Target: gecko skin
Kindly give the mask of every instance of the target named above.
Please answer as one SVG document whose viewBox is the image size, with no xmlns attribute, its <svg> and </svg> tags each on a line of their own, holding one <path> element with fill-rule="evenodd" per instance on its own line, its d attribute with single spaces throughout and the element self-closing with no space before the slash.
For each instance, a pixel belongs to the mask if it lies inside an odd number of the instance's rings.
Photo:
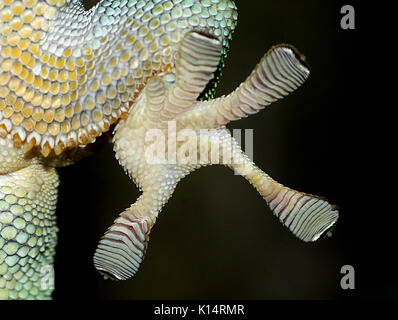
<svg viewBox="0 0 398 320">
<path fill-rule="evenodd" d="M 237 19 L 237 8 L 232 0 L 103 0 L 89 10 L 85 10 L 79 0 L 0 0 L 0 285 L 0 299 L 51 299 L 52 287 L 45 284 L 45 271 L 53 265 L 57 231 L 55 216 L 58 180 L 56 167 L 68 165 L 93 152 L 94 143 L 115 124 L 113 139 L 116 158 L 142 192 L 141 196 L 117 218 L 101 239 L 94 255 L 94 265 L 104 276 L 120 280 L 129 278 L 137 272 L 146 251 L 150 231 L 163 207 L 171 196 L 179 180 L 201 166 L 219 164 L 230 167 L 249 181 L 257 190 L 280 221 L 303 241 L 314 241 L 330 229 L 338 219 L 338 211 L 324 199 L 293 190 L 278 183 L 257 167 L 242 151 L 224 125 L 254 113 L 298 88 L 308 77 L 309 71 L 302 55 L 291 45 L 279 45 L 271 48 L 244 82 L 231 94 L 214 99 L 214 92 Z"/>
</svg>

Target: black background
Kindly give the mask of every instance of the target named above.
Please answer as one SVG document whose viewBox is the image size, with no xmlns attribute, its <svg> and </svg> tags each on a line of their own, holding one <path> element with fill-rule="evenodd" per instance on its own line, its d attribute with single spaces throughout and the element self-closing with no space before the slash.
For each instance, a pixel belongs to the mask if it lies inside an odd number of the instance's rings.
<svg viewBox="0 0 398 320">
<path fill-rule="evenodd" d="M 97 154 L 70 167 L 59 170 L 62 182 L 59 191 L 58 216 L 59 236 L 55 266 L 56 280 L 55 299 L 226 299 L 329 299 L 398 298 L 398 280 L 395 259 L 395 212 L 387 207 L 396 199 L 388 194 L 388 186 L 382 179 L 392 180 L 393 170 L 384 173 L 395 145 L 382 146 L 388 136 L 380 131 L 389 128 L 387 110 L 396 106 L 390 101 L 386 102 L 386 79 L 374 75 L 384 62 L 394 55 L 381 41 L 373 17 L 384 13 L 380 7 L 366 8 L 363 1 L 342 2 L 329 0 L 275 1 L 236 1 L 239 11 L 239 21 L 217 95 L 229 93 L 248 75 L 265 52 L 274 44 L 291 43 L 305 55 L 311 68 L 311 76 L 301 89 L 257 114 L 231 124 L 229 128 L 254 129 L 254 159 L 258 166 L 278 181 L 294 189 L 324 196 L 340 207 L 340 217 L 332 237 L 311 244 L 300 242 L 280 224 L 251 185 L 228 169 L 216 166 L 200 169 L 180 182 L 173 197 L 165 207 L 152 231 L 146 258 L 134 278 L 122 282 L 104 281 L 94 270 L 92 258 L 97 242 L 119 213 L 136 200 L 140 193 L 115 160 L 111 145 L 104 146 Z M 340 26 L 340 9 L 345 4 L 352 4 L 356 10 L 356 30 L 342 30 Z M 356 270 L 356 289 L 347 291 L 340 288 L 341 266 L 349 264 Z"/>
</svg>

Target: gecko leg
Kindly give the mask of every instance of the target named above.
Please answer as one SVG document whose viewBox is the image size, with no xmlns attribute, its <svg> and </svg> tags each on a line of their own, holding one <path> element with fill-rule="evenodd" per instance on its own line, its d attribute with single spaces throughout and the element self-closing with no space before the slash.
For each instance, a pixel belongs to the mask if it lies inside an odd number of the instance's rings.
<svg viewBox="0 0 398 320">
<path fill-rule="evenodd" d="M 144 257 L 149 239 L 149 234 L 162 208 L 171 196 L 179 180 L 190 172 L 185 168 L 165 165 L 163 166 L 149 166 L 144 169 L 145 173 L 139 178 L 142 194 L 131 207 L 121 213 L 114 223 L 107 231 L 100 241 L 94 256 L 94 264 L 97 270 L 106 276 L 119 280 L 124 280 L 134 275 L 137 271 Z"/>
<path fill-rule="evenodd" d="M 201 166 L 216 164 L 223 164 L 233 169 L 252 183 L 284 225 L 288 227 L 296 236 L 305 241 L 315 241 L 334 224 L 338 216 L 337 211 L 326 201 L 318 197 L 292 190 L 276 182 L 262 171 L 244 154 L 222 124 L 257 111 L 265 105 L 286 95 L 298 87 L 308 75 L 308 70 L 302 65 L 297 52 L 289 46 L 275 47 L 267 54 L 246 81 L 230 95 L 210 102 L 197 102 L 197 97 L 212 77 L 221 53 L 221 46 L 217 41 L 204 35 L 193 32 L 188 34 L 183 40 L 176 63 L 177 77 L 175 82 L 168 90 L 162 78 L 156 77 L 149 80 L 145 88 L 132 107 L 126 119 L 121 121 L 115 129 L 114 148 L 118 160 L 143 193 L 137 201 L 118 217 L 102 238 L 94 256 L 94 264 L 99 271 L 115 279 L 127 279 L 137 272 L 147 247 L 149 233 L 161 209 L 171 196 L 179 180 Z M 269 59 L 281 61 L 279 72 Z M 174 126 L 175 132 L 170 131 L 170 126 Z M 204 133 L 202 129 L 211 129 Z M 181 137 L 189 137 L 185 141 Z M 206 117 L 205 110 L 210 117 Z"/>
<path fill-rule="evenodd" d="M 178 116 L 177 120 L 188 125 L 192 128 L 217 128 L 225 125 L 231 121 L 237 120 L 258 112 L 272 103 L 283 98 L 300 87 L 308 77 L 310 72 L 303 55 L 298 52 L 294 47 L 290 45 L 283 44 L 272 47 L 263 57 L 248 77 L 238 88 L 228 95 L 212 100 L 199 103 L 193 108 Z"/>
<path fill-rule="evenodd" d="M 213 38 L 197 32 L 189 32 L 181 42 L 176 63 L 176 80 L 169 90 L 161 78 L 155 77 L 148 81 L 147 86 L 132 107 L 126 120 L 120 122 L 115 129 L 114 146 L 116 157 L 143 193 L 133 205 L 122 213 L 101 239 L 94 256 L 94 266 L 103 274 L 115 279 L 126 279 L 135 274 L 144 256 L 149 238 L 149 233 L 156 220 L 157 215 L 171 196 L 178 181 L 199 165 L 181 164 L 176 161 L 172 163 L 166 161 L 173 152 L 167 141 L 172 138 L 168 131 L 169 123 L 173 121 L 177 115 L 182 113 L 191 107 L 207 84 L 213 77 L 219 63 L 222 51 L 221 43 Z M 154 163 L 154 157 L 148 156 L 148 150 L 152 147 L 149 136 L 154 136 L 160 144 L 155 148 L 164 159 L 163 163 Z M 179 148 L 176 144 L 174 152 Z"/>
<path fill-rule="evenodd" d="M 94 145 L 84 149 L 79 148 L 67 151 L 56 157 L 50 156 L 46 158 L 41 157 L 37 147 L 26 153 L 23 146 L 21 148 L 15 147 L 10 134 L 5 138 L 0 138 L 0 276 L 0 299 L 51 299 L 51 295 L 54 289 L 54 258 L 57 239 L 56 213 L 57 191 L 59 180 L 56 167 L 68 165 L 88 155 L 98 146 Z"/>
<path fill-rule="evenodd" d="M 231 136 L 228 130 L 224 128 L 218 128 L 213 131 L 209 138 L 212 146 L 220 146 L 220 163 L 232 169 L 251 183 L 265 200 L 272 211 L 279 219 L 283 225 L 287 227 L 292 233 L 300 239 L 306 242 L 315 241 L 333 227 L 338 218 L 338 212 L 336 206 L 332 205 L 325 199 L 318 196 L 308 194 L 291 189 L 277 182 L 256 166 L 252 160 L 243 152 L 238 144 Z"/>
<path fill-rule="evenodd" d="M 57 234 L 55 211 L 57 198 L 58 177 L 55 168 L 47 167 L 39 163 L 34 164 L 0 175 L 0 300 L 7 299 L 51 299 L 51 294 L 54 288 L 53 283 L 53 264 Z"/>
</svg>

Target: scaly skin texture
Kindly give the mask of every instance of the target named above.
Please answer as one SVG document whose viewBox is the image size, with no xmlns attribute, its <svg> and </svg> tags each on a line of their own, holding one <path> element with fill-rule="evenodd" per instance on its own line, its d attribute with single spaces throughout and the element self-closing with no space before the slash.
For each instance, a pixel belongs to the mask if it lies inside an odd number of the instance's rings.
<svg viewBox="0 0 398 320">
<path fill-rule="evenodd" d="M 106 0 L 86 11 L 79 0 L 0 0 L 0 28 L 1 32 L 0 73 L 0 299 L 51 298 L 52 287 L 47 284 L 47 272 L 52 266 L 56 237 L 55 213 L 58 179 L 55 167 L 68 165 L 93 152 L 93 142 L 116 122 L 113 140 L 116 157 L 143 193 L 131 207 L 122 212 L 102 238 L 94 255 L 94 265 L 104 276 L 119 279 L 127 279 L 136 273 L 145 254 L 150 231 L 158 215 L 172 194 L 179 180 L 201 166 L 215 164 L 226 165 L 243 176 L 254 186 L 283 224 L 304 241 L 315 241 L 337 221 L 338 213 L 326 200 L 290 189 L 276 182 L 257 167 L 242 151 L 225 127 L 226 123 L 257 112 L 265 106 L 297 89 L 308 77 L 309 71 L 303 57 L 293 47 L 286 45 L 276 46 L 267 53 L 244 83 L 230 95 L 212 100 L 214 92 L 237 18 L 237 10 L 233 1 L 227 0 Z"/>
<path fill-rule="evenodd" d="M 57 196 L 58 176 L 54 168 L 47 166 L 37 157 L 29 159 L 24 158 L 24 153 L 22 149 L 15 149 L 10 139 L 0 139 L 1 150 L 0 165 L 0 299 L 47 299 L 51 297 L 51 286 L 42 282 L 46 266 L 51 271 L 55 250 L 57 229 L 55 215 Z"/>
<path fill-rule="evenodd" d="M 38 145 L 45 157 L 53 150 L 58 155 L 67 147 L 86 144 L 92 141 L 129 109 L 129 102 L 133 101 L 149 78 L 155 74 L 167 75 L 171 82 L 173 78 L 173 63 L 175 51 L 184 34 L 191 29 L 204 30 L 219 37 L 226 48 L 235 23 L 236 15 L 234 3 L 229 1 L 189 1 L 102 1 L 86 12 L 79 1 L 50 0 L 46 1 L 28 0 L 16 6 L 16 1 L 1 1 L 3 39 L 1 55 L 0 94 L 0 127 L 4 133 L 10 133 L 17 147 L 26 141 L 26 151 Z"/>
</svg>

